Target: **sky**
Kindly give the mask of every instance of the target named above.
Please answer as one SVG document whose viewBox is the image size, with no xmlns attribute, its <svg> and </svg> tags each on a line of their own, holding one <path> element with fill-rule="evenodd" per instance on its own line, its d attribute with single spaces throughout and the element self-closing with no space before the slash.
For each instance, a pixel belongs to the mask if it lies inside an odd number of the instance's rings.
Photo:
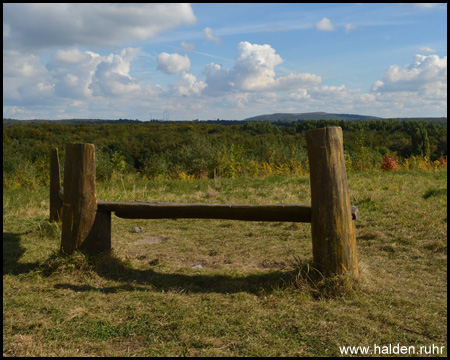
<svg viewBox="0 0 450 360">
<path fill-rule="evenodd" d="M 67 4 L 3 3 L 3 117 L 17 119 L 136 119 L 147 121 L 151 119 L 170 120 L 240 120 L 261 114 L 319 112 L 357 114 L 384 117 L 447 117 L 447 5 L 435 3 L 357 3 L 236 3 L 164 3 L 112 4 L 71 3 Z"/>
</svg>

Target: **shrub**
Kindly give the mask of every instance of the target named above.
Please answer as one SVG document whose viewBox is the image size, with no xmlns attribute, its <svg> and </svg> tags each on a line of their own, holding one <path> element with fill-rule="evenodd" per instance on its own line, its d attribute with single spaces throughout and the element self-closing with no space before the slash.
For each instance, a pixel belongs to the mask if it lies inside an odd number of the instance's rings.
<svg viewBox="0 0 450 360">
<path fill-rule="evenodd" d="M 259 166 L 258 162 L 254 160 L 251 160 L 247 162 L 243 168 L 243 176 L 251 177 L 253 178 L 259 176 L 260 172 Z"/>
<path fill-rule="evenodd" d="M 95 156 L 96 166 L 96 179 L 98 180 L 105 181 L 110 179 L 113 171 L 113 169 L 110 157 L 109 157 L 108 153 L 104 152 L 100 150 L 96 152 Z"/>
<path fill-rule="evenodd" d="M 437 160 L 439 163 L 439 168 L 443 169 L 447 169 L 447 158 L 443 156 L 442 156 Z"/>
<path fill-rule="evenodd" d="M 49 162 L 42 159 L 38 159 L 33 162 L 20 157 L 15 161 L 15 164 L 10 164 L 7 166 L 13 166 L 13 170 L 8 171 L 3 173 L 3 186 L 8 189 L 25 188 L 31 190 L 36 189 L 42 186 L 49 187 Z"/>
<path fill-rule="evenodd" d="M 384 171 L 395 171 L 399 170 L 400 166 L 398 164 L 396 155 L 386 154 L 383 158 L 381 165 L 381 170 Z"/>
<path fill-rule="evenodd" d="M 382 161 L 381 154 L 377 151 L 371 148 L 362 146 L 357 150 L 355 155 L 351 160 L 353 170 L 360 171 L 368 171 L 377 168 L 378 164 Z M 345 153 L 344 156 L 345 159 Z"/>
<path fill-rule="evenodd" d="M 111 158 L 111 164 L 114 172 L 121 174 L 125 171 L 126 165 L 126 160 L 125 156 L 119 151 L 115 151 L 117 152 L 114 152 Z"/>
<path fill-rule="evenodd" d="M 154 179 L 159 177 L 164 178 L 168 177 L 169 171 L 169 167 L 168 160 L 165 154 L 156 154 L 145 160 L 143 169 L 142 174 L 151 179 Z"/>
</svg>

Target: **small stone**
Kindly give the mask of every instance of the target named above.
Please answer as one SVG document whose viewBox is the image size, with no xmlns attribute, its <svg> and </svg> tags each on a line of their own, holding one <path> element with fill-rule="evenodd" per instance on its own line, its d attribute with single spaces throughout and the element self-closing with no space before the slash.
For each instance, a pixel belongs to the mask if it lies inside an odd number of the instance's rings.
<svg viewBox="0 0 450 360">
<path fill-rule="evenodd" d="M 202 265 L 200 264 L 197 265 L 193 266 L 192 265 L 191 269 L 198 269 L 202 268 Z"/>
<path fill-rule="evenodd" d="M 134 233 L 137 233 L 142 231 L 143 229 L 143 227 L 133 227 L 131 231 Z"/>
</svg>

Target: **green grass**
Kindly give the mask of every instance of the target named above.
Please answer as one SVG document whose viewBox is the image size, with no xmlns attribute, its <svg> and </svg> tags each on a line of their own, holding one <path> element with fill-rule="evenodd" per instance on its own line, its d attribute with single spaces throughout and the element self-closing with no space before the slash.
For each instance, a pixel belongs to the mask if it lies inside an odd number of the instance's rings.
<svg viewBox="0 0 450 360">
<path fill-rule="evenodd" d="M 211 220 L 129 220 L 112 216 L 112 252 L 92 258 L 77 253 L 70 257 L 59 256 L 60 225 L 48 222 L 48 189 L 3 191 L 3 356 L 340 356 L 339 346 L 403 345 L 416 347 L 433 345 L 447 347 L 447 172 L 384 172 L 348 173 L 352 204 L 358 206 L 360 218 L 357 222 L 357 245 L 361 279 L 341 292 L 329 293 L 336 283 L 329 279 L 322 279 L 310 266 L 312 257 L 310 225 L 305 224 Z M 134 200 L 219 203 L 310 203 L 309 178 L 299 176 L 274 176 L 254 179 L 245 178 L 195 181 L 132 181 L 128 178 L 97 186 L 97 195 L 101 200 L 128 201 Z M 141 233 L 131 233 L 131 227 L 143 226 Z M 199 263 L 203 268 L 191 269 Z"/>
</svg>

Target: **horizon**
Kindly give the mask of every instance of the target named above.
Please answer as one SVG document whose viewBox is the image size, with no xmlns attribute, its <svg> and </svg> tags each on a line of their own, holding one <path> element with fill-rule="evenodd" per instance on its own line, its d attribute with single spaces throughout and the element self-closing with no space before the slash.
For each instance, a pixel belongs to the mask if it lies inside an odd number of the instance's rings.
<svg viewBox="0 0 450 360">
<path fill-rule="evenodd" d="M 218 118 L 216 119 L 171 119 L 173 120 L 154 119 L 144 120 L 136 118 L 75 118 L 53 119 L 42 119 L 44 118 L 29 119 L 3 118 L 3 120 L 22 121 L 74 121 L 72 120 L 81 121 L 122 121 L 155 122 L 215 122 L 219 121 L 224 122 L 242 122 L 247 121 L 252 122 L 248 119 L 265 116 L 279 115 L 299 115 L 318 114 L 331 115 L 350 116 L 373 117 L 373 119 L 368 119 L 363 121 L 391 120 L 404 119 L 418 120 L 423 119 L 447 119 L 447 116 L 442 116 L 434 117 L 430 116 L 414 117 L 395 117 L 387 118 L 377 117 L 370 115 L 362 114 L 330 113 L 318 111 L 319 112 L 297 113 L 282 113 L 262 114 L 242 119 L 222 119 Z M 333 119 L 300 119 L 296 121 L 306 120 L 310 121 L 329 120 L 335 120 Z M 354 120 L 350 119 L 346 119 L 342 121 L 362 121 L 359 119 Z M 270 120 L 263 120 L 269 122 L 286 121 L 284 120 L 278 120 L 274 121 Z M 257 120 L 259 123 L 261 120 Z"/>
<path fill-rule="evenodd" d="M 323 112 L 337 114 L 366 114 L 384 119 L 395 118 L 447 117 L 447 4 L 357 4 L 271 3 L 231 4 L 225 3 L 167 4 L 39 4 L 3 3 L 3 117 L 21 120 L 46 119 L 141 119 L 138 121 L 188 119 L 233 119 L 239 121 L 262 114 Z"/>
</svg>

